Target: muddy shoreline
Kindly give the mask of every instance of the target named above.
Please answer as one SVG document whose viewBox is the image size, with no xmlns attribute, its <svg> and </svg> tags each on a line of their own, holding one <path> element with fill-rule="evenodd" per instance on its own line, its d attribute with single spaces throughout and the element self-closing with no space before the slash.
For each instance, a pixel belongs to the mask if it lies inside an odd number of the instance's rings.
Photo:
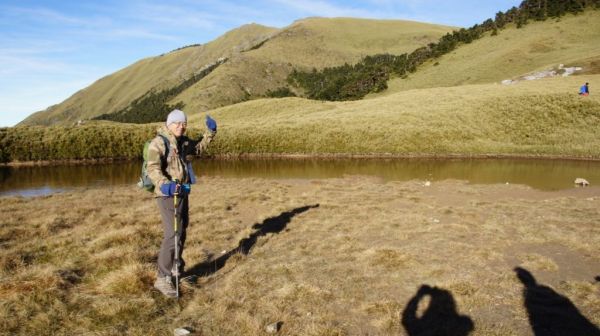
<svg viewBox="0 0 600 336">
<path fill-rule="evenodd" d="M 261 160 L 278 159 L 301 160 L 324 160 L 363 159 L 367 160 L 372 159 L 390 159 L 394 160 L 413 159 L 450 160 L 456 159 L 461 160 L 472 159 L 476 160 L 495 159 L 515 159 L 538 160 L 559 160 L 600 162 L 600 157 L 592 156 L 583 157 L 579 156 L 547 155 L 541 155 L 527 154 L 523 155 L 511 154 L 380 154 L 355 154 L 339 153 L 317 154 L 259 154 L 247 153 L 245 154 L 226 154 L 203 157 L 202 159 L 215 160 Z M 140 161 L 142 158 L 99 158 L 97 159 L 80 159 L 58 160 L 22 161 L 15 161 L 0 163 L 0 167 L 41 166 L 64 165 L 87 165 L 102 164 L 116 162 L 123 162 Z"/>
</svg>

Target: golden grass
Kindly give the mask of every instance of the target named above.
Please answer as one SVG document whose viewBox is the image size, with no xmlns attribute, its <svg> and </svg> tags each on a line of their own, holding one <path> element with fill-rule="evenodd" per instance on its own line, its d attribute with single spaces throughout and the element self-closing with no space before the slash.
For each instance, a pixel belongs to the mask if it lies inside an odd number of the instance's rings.
<svg viewBox="0 0 600 336">
<path fill-rule="evenodd" d="M 187 78 L 195 71 L 223 56 L 230 60 L 199 82 L 171 100 L 171 104 L 184 102 L 188 113 L 195 114 L 260 96 L 266 92 L 286 85 L 286 78 L 293 67 L 308 69 L 357 62 L 361 57 L 378 53 L 401 54 L 435 41 L 453 27 L 406 21 L 339 18 L 331 19 L 311 18 L 298 21 L 283 29 L 275 29 L 253 24 L 240 27 L 203 46 L 187 48 L 161 56 L 142 60 L 100 80 L 58 105 L 28 117 L 22 124 L 66 124 L 119 110 L 149 90 L 167 88 Z M 577 16 L 567 15 L 559 20 L 553 19 L 542 22 L 532 22 L 521 29 L 509 28 L 500 31 L 499 35 L 484 37 L 424 65 L 406 79 L 396 79 L 389 82 L 389 90 L 371 97 L 387 96 L 402 91 L 422 88 L 443 87 L 496 82 L 564 64 L 568 66 L 583 65 L 585 75 L 599 74 L 600 37 L 596 33 L 600 28 L 600 12 L 591 10 Z M 424 103 L 418 95 L 411 99 L 419 102 L 418 107 Z M 337 137 L 335 132 L 324 137 Z M 445 146 L 436 140 L 435 146 Z"/>
<path fill-rule="evenodd" d="M 190 326 L 203 335 L 260 335 L 267 324 L 282 321 L 281 335 L 407 335 L 401 319 L 409 301 L 423 284 L 448 292 L 456 304 L 456 313 L 469 318 L 475 323 L 472 335 L 523 335 L 531 332 L 522 295 L 523 286 L 512 271 L 517 265 L 530 271 L 540 283 L 567 297 L 590 322 L 600 325 L 600 289 L 595 281 L 600 260 L 596 252 L 600 242 L 598 230 L 600 189 L 592 187 L 556 192 L 542 192 L 518 185 L 472 185 L 459 181 L 435 181 L 427 188 L 421 181 L 385 182 L 374 178 L 351 176 L 345 178 L 321 180 L 292 180 L 201 178 L 190 199 L 191 219 L 185 256 L 189 268 L 201 275 L 195 285 L 183 285 L 181 301 L 168 300 L 152 289 L 156 256 L 161 238 L 161 225 L 155 203 L 150 194 L 130 186 L 86 189 L 36 198 L 0 197 L 0 210 L 4 215 L 0 223 L 0 330 L 9 335 L 43 334 L 154 335 L 171 334 L 176 327 Z M 435 300 L 426 299 L 417 306 L 421 316 Z"/>
<path fill-rule="evenodd" d="M 220 132 L 212 147 L 214 154 L 364 154 L 387 155 L 506 155 L 557 156 L 598 158 L 600 146 L 595 130 L 591 127 L 600 121 L 600 101 L 597 96 L 579 97 L 576 93 L 582 81 L 596 82 L 600 79 L 598 75 L 583 76 L 523 82 L 514 85 L 486 84 L 405 91 L 377 98 L 351 102 L 327 102 L 311 101 L 297 98 L 263 99 L 225 107 L 212 112 L 212 116 L 219 122 Z M 194 125 L 203 124 L 203 114 L 191 116 L 190 123 Z"/>
<path fill-rule="evenodd" d="M 591 10 L 579 15 L 566 15 L 559 20 L 551 19 L 541 22 L 532 22 L 520 29 L 512 28 L 500 30 L 498 36 L 487 36 L 461 47 L 450 53 L 420 66 L 417 72 L 409 75 L 407 79 L 397 78 L 388 82 L 389 90 L 378 95 L 384 95 L 404 90 L 423 88 L 455 86 L 459 85 L 498 82 L 507 79 L 511 79 L 533 72 L 556 68 L 561 64 L 568 66 L 582 66 L 587 74 L 598 74 L 598 57 L 600 57 L 600 35 L 595 32 L 600 31 L 600 11 Z"/>
<path fill-rule="evenodd" d="M 172 87 L 191 77 L 191 75 L 207 65 L 216 62 L 219 57 L 228 57 L 234 52 L 244 50 L 264 40 L 277 29 L 254 24 L 239 27 L 204 45 L 186 48 L 159 56 L 146 58 L 116 72 L 100 79 L 88 87 L 81 90 L 60 104 L 51 107 L 45 111 L 39 112 L 30 116 L 19 124 L 26 125 L 48 125 L 55 124 L 68 125 L 78 121 L 92 118 L 107 113 L 115 112 L 127 106 L 134 100 L 152 89 L 159 90 Z"/>
<path fill-rule="evenodd" d="M 186 106 L 186 111 L 201 111 L 242 101 L 248 95 L 259 96 L 284 85 L 288 74 L 292 69 L 292 65 L 299 67 L 322 67 L 357 62 L 361 57 L 380 52 L 399 53 L 408 52 L 435 40 L 452 29 L 450 27 L 406 21 L 351 19 L 327 19 L 319 18 L 299 21 L 283 29 L 272 28 L 254 24 L 241 26 L 204 45 L 187 48 L 159 56 L 144 59 L 102 79 L 75 94 L 64 102 L 49 109 L 35 114 L 22 121 L 22 125 L 43 124 L 71 124 L 81 119 L 88 119 L 106 113 L 115 112 L 129 105 L 129 103 L 152 89 L 159 90 L 175 86 L 205 66 L 214 62 L 221 57 L 226 57 L 230 60 L 192 87 L 172 100 L 172 104 L 182 101 Z M 273 39 L 261 46 L 262 42 L 274 35 Z M 260 46 L 256 51 L 251 49 Z"/>
<path fill-rule="evenodd" d="M 286 78 L 293 68 L 305 70 L 358 62 L 362 57 L 379 53 L 401 54 L 410 52 L 429 43 L 437 41 L 442 35 L 452 30 L 452 27 L 397 20 L 373 20 L 349 18 L 310 18 L 297 21 L 274 34 L 272 38 L 258 49 L 237 55 L 206 78 L 172 100 L 172 102 L 183 101 L 190 111 L 202 111 L 243 101 L 246 96 L 256 97 L 264 94 L 269 90 L 273 90 L 287 85 Z"/>
<path fill-rule="evenodd" d="M 578 97 L 577 92 L 582 82 L 600 82 L 600 74 L 519 82 L 513 85 L 485 84 L 403 91 L 385 96 L 350 102 L 322 102 L 297 98 L 261 99 L 224 107 L 211 112 L 219 125 L 219 133 L 209 149 L 210 154 L 235 156 L 240 155 L 314 155 L 329 156 L 342 155 L 409 156 L 509 156 L 558 157 L 600 159 L 600 140 L 593 125 L 600 123 L 600 96 L 593 94 L 587 97 Z M 81 158 L 132 157 L 140 156 L 142 143 L 151 136 L 153 125 L 136 125 L 107 122 L 92 122 L 82 127 L 62 128 L 13 128 L 0 130 L 0 137 L 6 132 L 4 153 L 0 152 L 5 160 L 19 158 L 19 153 L 34 155 L 29 160 Z M 190 115 L 190 133 L 195 137 L 204 126 L 204 113 Z"/>
</svg>

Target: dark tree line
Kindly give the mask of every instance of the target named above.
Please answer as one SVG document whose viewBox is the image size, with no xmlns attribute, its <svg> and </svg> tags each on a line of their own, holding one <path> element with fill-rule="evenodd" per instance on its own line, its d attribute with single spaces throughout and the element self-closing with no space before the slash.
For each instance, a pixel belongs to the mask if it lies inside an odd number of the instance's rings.
<svg viewBox="0 0 600 336">
<path fill-rule="evenodd" d="M 297 95 L 293 92 L 287 87 L 281 87 L 274 90 L 268 90 L 265 95 L 267 97 L 273 98 L 294 97 Z"/>
<path fill-rule="evenodd" d="M 505 12 L 498 12 L 494 19 L 488 19 L 467 29 L 463 28 L 444 35 L 435 43 L 416 49 L 412 53 L 399 55 L 381 54 L 366 57 L 354 65 L 345 64 L 340 66 L 325 68 L 321 70 L 301 71 L 294 69 L 288 77 L 289 84 L 303 89 L 306 96 L 311 99 L 336 101 L 361 99 L 366 95 L 373 92 L 379 92 L 387 88 L 387 82 L 392 75 L 403 77 L 408 74 L 416 71 L 418 66 L 429 60 L 439 57 L 452 51 L 462 44 L 467 44 L 478 39 L 485 33 L 490 32 L 494 35 L 508 24 L 515 24 L 518 29 L 532 20 L 541 21 L 562 16 L 568 13 L 578 14 L 587 8 L 600 9 L 600 0 L 524 0 L 518 8 L 514 7 Z"/>
<path fill-rule="evenodd" d="M 171 88 L 158 91 L 152 90 L 140 97 L 132 101 L 129 106 L 114 113 L 103 114 L 92 119 L 97 120 L 107 120 L 128 123 L 136 123 L 138 124 L 164 121 L 171 110 L 176 109 L 183 109 L 185 105 L 182 101 L 172 105 L 168 104 L 167 102 L 211 73 L 216 68 L 227 60 L 221 59 L 196 73 L 176 86 Z"/>
</svg>

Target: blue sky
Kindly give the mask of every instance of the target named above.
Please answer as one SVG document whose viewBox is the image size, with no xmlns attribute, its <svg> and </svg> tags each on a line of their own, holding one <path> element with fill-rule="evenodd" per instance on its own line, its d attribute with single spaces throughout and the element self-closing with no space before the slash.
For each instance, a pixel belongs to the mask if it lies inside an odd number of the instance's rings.
<svg viewBox="0 0 600 336">
<path fill-rule="evenodd" d="M 13 126 L 32 113 L 61 102 L 76 92 L 103 77 L 146 57 L 155 56 L 186 45 L 209 42 L 229 30 L 250 22 L 275 27 L 284 27 L 298 19 L 311 16 L 332 17 L 352 17 L 411 20 L 457 26 L 468 27 L 494 17 L 495 13 L 519 5 L 521 0 L 376 0 L 354 1 L 312 0 L 260 0 L 248 1 L 226 0 L 180 0 L 166 1 L 152 0 L 58 1 L 1 0 L 0 8 L 0 126 Z"/>
</svg>

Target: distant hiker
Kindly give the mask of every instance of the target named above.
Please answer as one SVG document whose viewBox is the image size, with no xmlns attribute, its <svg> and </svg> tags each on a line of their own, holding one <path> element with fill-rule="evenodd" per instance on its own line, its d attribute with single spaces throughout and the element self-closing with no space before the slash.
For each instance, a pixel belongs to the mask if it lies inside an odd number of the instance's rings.
<svg viewBox="0 0 600 336">
<path fill-rule="evenodd" d="M 217 127 L 216 122 L 207 116 L 206 123 L 209 131 L 204 134 L 201 141 L 194 141 L 185 136 L 187 125 L 187 118 L 184 112 L 176 109 L 169 113 L 165 125 L 160 127 L 157 131 L 157 135 L 150 143 L 148 147 L 147 175 L 156 187 L 154 192 L 162 220 L 164 234 L 158 257 L 158 274 L 154 287 L 167 297 L 179 297 L 172 280 L 172 276 L 177 276 L 183 272 L 185 264 L 181 257 L 186 237 L 186 231 L 189 221 L 189 213 L 188 196 L 191 191 L 191 184 L 195 183 L 195 178 L 191 164 L 192 155 L 203 152 L 216 134 Z M 175 256 L 175 232 L 174 228 L 175 218 L 174 214 L 177 214 L 178 240 L 178 256 Z M 177 200 L 177 212 L 175 212 L 174 200 Z M 179 265 L 175 265 L 175 260 L 179 260 Z"/>
<path fill-rule="evenodd" d="M 585 84 L 581 86 L 579 91 L 579 95 L 586 96 L 590 95 L 589 94 L 589 84 L 587 81 Z"/>
</svg>

